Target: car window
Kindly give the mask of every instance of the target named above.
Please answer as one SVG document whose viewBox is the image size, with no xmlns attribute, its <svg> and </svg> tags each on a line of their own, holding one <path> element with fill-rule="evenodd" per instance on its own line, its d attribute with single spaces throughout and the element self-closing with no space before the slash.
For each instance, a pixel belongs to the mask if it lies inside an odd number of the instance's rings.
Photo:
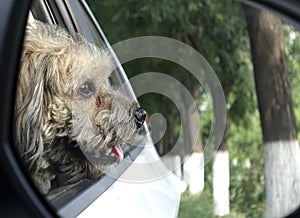
<svg viewBox="0 0 300 218">
<path fill-rule="evenodd" d="M 299 122 L 298 81 L 300 37 L 298 30 L 290 24 L 288 19 L 280 19 L 271 11 L 234 1 L 206 1 L 183 3 L 167 1 L 159 4 L 135 2 L 127 3 L 120 1 L 115 3 L 88 1 L 102 25 L 101 29 L 84 1 L 74 1 L 35 0 L 31 9 L 24 42 L 16 91 L 14 134 L 15 147 L 24 169 L 34 188 L 61 217 L 73 217 L 90 207 L 105 192 L 112 186 L 137 158 L 137 165 L 142 168 L 139 175 L 134 174 L 135 182 L 158 181 L 173 172 L 177 177 L 177 185 L 166 183 L 170 190 L 161 190 L 161 184 L 151 192 L 161 191 L 160 199 L 168 206 L 170 191 L 179 197 L 188 185 L 180 203 L 178 217 L 218 216 L 231 215 L 235 217 L 286 216 L 299 206 Z M 147 157 L 136 158 L 154 144 L 157 152 L 153 157 L 166 165 L 166 169 L 154 161 L 149 164 Z M 111 46 L 103 33 L 102 28 L 115 44 Z M 143 178 L 143 172 L 151 171 L 152 178 Z M 121 212 L 133 206 L 130 201 Z M 126 77 L 121 62 L 131 78 Z M 148 194 L 140 191 L 141 199 Z M 142 107 L 149 109 L 150 117 Z M 153 202 L 152 195 L 146 200 Z M 102 142 L 106 147 L 97 146 Z"/>
<path fill-rule="evenodd" d="M 145 142 L 151 140 L 146 134 L 147 130 L 143 124 L 146 117 L 146 111 L 140 107 L 124 72 L 118 65 L 118 61 L 113 53 L 107 40 L 100 29 L 90 15 L 86 5 L 77 1 L 37 1 L 33 3 L 27 24 L 17 84 L 15 115 L 15 129 L 14 136 L 16 144 L 16 149 L 27 173 L 37 189 L 47 200 L 54 209 L 62 216 L 73 216 L 78 214 L 112 185 L 116 180 L 130 165 L 142 150 Z M 126 119 L 120 119 L 121 114 Z"/>
<path fill-rule="evenodd" d="M 299 74 L 298 64 L 299 44 L 299 11 L 286 1 L 227 1 L 191 1 L 187 2 L 173 1 L 154 2 L 136 1 L 127 2 L 119 1 L 89 1 L 96 17 L 100 20 L 104 31 L 115 43 L 132 41 L 131 47 L 136 58 L 123 65 L 132 78 L 137 77 L 147 79 L 143 87 L 136 83 L 137 89 L 145 91 L 139 98 L 140 102 L 148 107 L 150 114 L 154 114 L 152 134 L 156 134 L 156 147 L 162 158 L 168 156 L 169 166 L 183 164 L 176 172 L 177 176 L 187 182 L 189 188 L 183 196 L 178 217 L 209 217 L 213 216 L 246 217 L 282 217 L 287 215 L 299 206 L 299 159 L 299 108 L 298 104 Z M 217 83 L 210 82 L 214 73 L 221 84 L 225 105 L 215 105 L 222 100 L 222 95 L 217 94 Z M 196 107 L 186 102 L 188 98 L 177 84 L 179 83 L 188 90 Z M 219 130 L 213 128 L 218 119 L 217 115 L 225 108 L 226 112 L 222 123 L 217 125 Z M 209 64 L 211 68 L 201 66 L 201 56 L 191 55 L 196 50 Z M 187 62 L 191 62 L 195 56 L 198 61 L 191 69 L 187 68 Z M 195 125 L 184 126 L 185 121 L 190 124 L 197 121 L 199 131 L 195 131 Z M 177 52 L 184 49 L 182 43 L 193 48 L 187 52 Z M 176 157 L 173 152 L 176 146 L 182 152 Z M 193 152 L 184 153 L 189 145 L 193 146 Z M 200 140 L 192 144 L 194 132 Z M 201 78 L 202 68 L 209 76 Z M 176 40 L 180 41 L 170 49 L 169 45 Z M 150 80 L 148 75 L 155 75 L 157 79 Z M 201 76 L 199 80 L 195 75 L 193 69 Z M 218 134 L 222 135 L 221 140 L 216 143 Z M 200 117 L 192 117 L 195 110 Z M 295 18 L 292 22 L 287 17 Z M 290 14 L 286 14 L 288 7 Z"/>
</svg>

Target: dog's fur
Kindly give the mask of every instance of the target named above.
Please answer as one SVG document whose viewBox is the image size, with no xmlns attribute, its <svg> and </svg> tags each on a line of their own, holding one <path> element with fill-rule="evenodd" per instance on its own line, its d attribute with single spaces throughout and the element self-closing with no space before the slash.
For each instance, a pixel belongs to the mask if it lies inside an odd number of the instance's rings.
<svg viewBox="0 0 300 218">
<path fill-rule="evenodd" d="M 114 146 L 130 142 L 140 127 L 135 123 L 134 112 L 138 107 L 136 102 L 130 100 L 121 93 L 109 85 L 108 80 L 113 68 L 112 61 L 108 53 L 90 43 L 78 34 L 71 35 L 61 28 L 36 21 L 27 25 L 17 87 L 17 93 L 15 117 L 15 130 L 16 148 L 26 165 L 35 184 L 43 194 L 50 190 L 50 184 L 56 173 L 66 173 L 71 175 L 71 183 L 83 178 L 95 179 L 114 166 L 118 161 L 117 155 L 113 151 Z"/>
</svg>

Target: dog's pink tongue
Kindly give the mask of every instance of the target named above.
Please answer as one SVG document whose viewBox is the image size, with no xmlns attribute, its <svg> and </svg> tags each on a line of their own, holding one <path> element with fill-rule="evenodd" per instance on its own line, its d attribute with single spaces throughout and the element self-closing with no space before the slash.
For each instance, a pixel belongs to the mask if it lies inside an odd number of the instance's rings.
<svg viewBox="0 0 300 218">
<path fill-rule="evenodd" d="M 124 156 L 122 149 L 120 146 L 121 145 L 117 145 L 113 147 L 113 151 L 119 161 L 123 160 Z"/>
</svg>

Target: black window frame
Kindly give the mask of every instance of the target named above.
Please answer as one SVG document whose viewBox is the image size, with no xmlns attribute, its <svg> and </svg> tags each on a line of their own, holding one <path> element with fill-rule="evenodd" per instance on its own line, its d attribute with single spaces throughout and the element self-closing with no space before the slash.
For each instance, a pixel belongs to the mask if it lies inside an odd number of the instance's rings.
<svg viewBox="0 0 300 218">
<path fill-rule="evenodd" d="M 7 217 L 21 217 L 55 217 L 56 213 L 46 202 L 44 198 L 32 189 L 31 181 L 26 177 L 16 156 L 13 148 L 12 129 L 12 122 L 14 113 L 15 85 L 19 63 L 25 27 L 31 2 L 30 0 L 19 1 L 15 0 L 5 1 L 7 0 L 0 0 L 0 70 L 0 92 L 2 105 L 0 108 L 0 172 L 1 176 L 0 189 L 0 215 Z"/>
</svg>

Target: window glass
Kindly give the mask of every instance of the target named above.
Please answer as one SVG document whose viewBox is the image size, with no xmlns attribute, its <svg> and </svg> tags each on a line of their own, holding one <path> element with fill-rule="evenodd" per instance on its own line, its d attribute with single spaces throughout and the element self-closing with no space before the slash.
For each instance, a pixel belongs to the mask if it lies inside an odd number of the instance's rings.
<svg viewBox="0 0 300 218">
<path fill-rule="evenodd" d="M 113 45 L 109 45 L 101 30 L 90 17 L 83 1 L 50 1 L 35 1 L 32 10 L 32 18 L 28 21 L 17 85 L 15 113 L 15 129 L 16 149 L 34 185 L 63 216 L 73 210 L 78 214 L 109 188 L 132 163 L 146 145 L 155 145 L 157 161 L 162 161 L 166 167 L 155 167 L 156 161 L 149 162 L 147 154 L 136 161 L 147 174 L 150 170 L 153 177 L 143 180 L 144 173 L 135 175 L 138 182 L 158 181 L 174 172 L 181 185 L 168 184 L 172 192 L 182 193 L 178 217 L 203 217 L 228 215 L 234 217 L 269 217 L 286 216 L 300 205 L 300 154 L 299 145 L 300 111 L 299 91 L 300 35 L 296 29 L 270 12 L 241 4 L 235 0 L 221 1 L 192 1 L 188 2 L 170 1 L 156 2 L 130 1 L 87 1 Z M 68 204 L 79 196 L 84 198 L 84 203 Z M 164 193 L 165 205 L 170 202 Z M 121 65 L 126 69 L 127 77 Z M 157 189 L 163 193 L 168 191 Z"/>
<path fill-rule="evenodd" d="M 36 1 L 33 5 L 27 24 L 17 84 L 15 114 L 15 130 L 14 134 L 17 151 L 29 175 L 38 191 L 45 195 L 55 209 L 63 208 L 69 201 L 90 188 L 101 178 L 100 184 L 93 194 L 89 191 L 83 203 L 75 210 L 77 214 L 109 187 L 132 162 L 142 149 L 146 139 L 146 129 L 143 125 L 146 118 L 146 111 L 140 107 L 133 93 L 129 83 L 124 84 L 127 78 L 123 70 L 118 69 L 116 59 L 109 49 L 109 45 L 91 20 L 88 14 L 76 0 L 68 3 L 48 1 Z M 136 147 L 139 152 L 132 152 Z M 73 32 L 77 30 L 80 34 Z"/>
<path fill-rule="evenodd" d="M 147 107 L 152 119 L 152 134 L 161 157 L 170 156 L 170 162 L 166 165 L 183 164 L 175 173 L 189 185 L 189 190 L 183 194 L 178 217 L 209 217 L 213 214 L 222 216 L 230 213 L 234 217 L 270 217 L 285 216 L 298 207 L 300 202 L 299 171 L 299 97 L 299 32 L 274 14 L 264 10 L 255 9 L 249 6 L 243 6 L 237 1 L 191 1 L 187 2 L 173 1 L 154 2 L 136 1 L 127 2 L 119 1 L 103 1 L 99 2 L 87 0 L 107 35 L 112 41 L 117 43 L 132 39 L 146 42 L 132 48 L 137 55 L 144 49 L 150 51 L 123 66 L 131 78 L 151 72 L 158 72 L 164 74 L 144 83 L 144 91 L 148 86 L 155 87 L 143 95 L 138 96 L 141 103 Z M 179 52 L 175 63 L 173 57 L 182 47 L 173 46 L 168 54 L 168 43 L 174 39 L 196 50 L 209 64 L 212 69 L 194 64 L 194 68 L 188 69 L 185 63 L 193 60 L 196 56 Z M 222 108 L 217 105 L 221 98 L 215 92 L 218 83 L 211 83 L 212 77 L 201 77 L 199 81 L 192 70 L 198 68 L 217 76 L 225 101 L 226 114 L 223 118 L 226 122 L 212 129 L 218 119 L 217 115 L 222 113 Z M 181 84 L 187 89 L 195 104 L 199 119 L 192 119 L 191 104 L 187 103 L 187 98 L 175 84 Z M 193 143 L 193 121 L 197 122 L 199 130 L 196 134 L 200 140 Z M 222 134 L 222 141 L 212 142 L 213 148 L 209 147 L 211 137 L 216 137 L 217 133 Z M 179 151 L 179 163 L 173 153 L 178 141 L 180 141 Z M 167 91 L 179 94 L 172 101 Z M 181 113 L 181 107 L 186 109 L 188 113 Z M 159 37 L 149 39 L 149 35 Z M 188 146 L 193 146 L 192 153 Z M 199 63 L 203 60 L 197 56 Z M 202 168 L 197 169 L 199 162 Z M 168 77 L 168 82 L 162 80 Z M 201 195 L 191 196 L 196 193 Z M 226 128 L 220 128 L 224 124 Z M 189 124 L 184 127 L 185 122 Z"/>
</svg>

